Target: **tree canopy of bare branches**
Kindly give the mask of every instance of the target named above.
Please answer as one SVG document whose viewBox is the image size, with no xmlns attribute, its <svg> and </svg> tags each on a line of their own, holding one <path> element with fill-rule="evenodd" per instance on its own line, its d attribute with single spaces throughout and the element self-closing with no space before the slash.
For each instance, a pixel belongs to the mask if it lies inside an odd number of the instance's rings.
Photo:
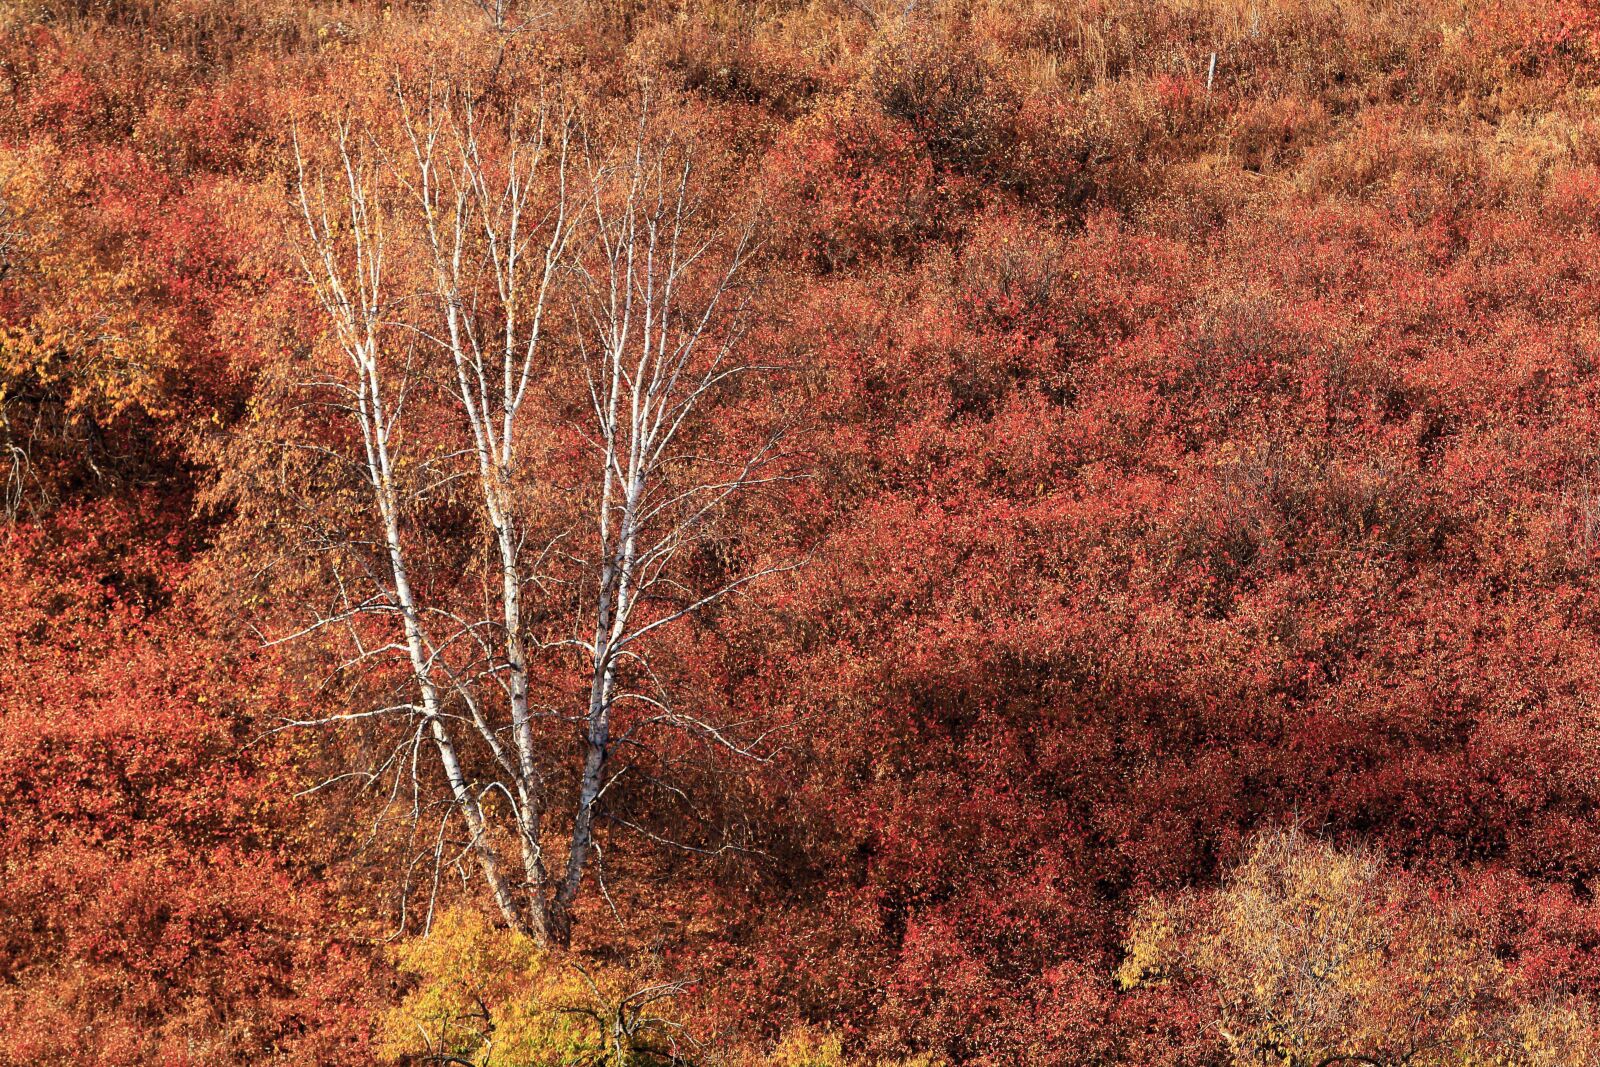
<svg viewBox="0 0 1600 1067">
<path fill-rule="evenodd" d="M 362 724 L 375 739 L 371 764 L 345 773 L 385 793 L 392 808 L 439 820 L 427 849 L 435 884 L 451 847 L 479 869 L 505 922 L 545 944 L 567 944 L 581 890 L 600 857 L 606 819 L 665 842 L 671 835 L 608 811 L 609 796 L 628 774 L 674 792 L 660 770 L 687 747 L 749 761 L 768 758 L 761 728 L 699 712 L 665 680 L 659 642 L 680 623 L 729 603 L 757 580 L 795 566 L 792 556 L 749 550 L 709 565 L 708 545 L 739 540 L 735 517 L 740 500 L 798 477 L 782 427 L 764 390 L 777 369 L 745 355 L 755 225 L 723 222 L 706 209 L 691 148 L 658 134 L 648 107 L 602 138 L 575 109 L 555 97 L 486 114 L 470 95 L 436 83 L 413 91 L 396 82 L 387 123 L 341 118 L 318 145 L 297 130 L 293 187 L 301 263 L 319 318 L 297 387 L 298 431 L 282 444 L 317 474 L 284 482 L 294 546 L 319 560 L 319 607 L 268 638 L 338 647 L 340 676 L 358 679 L 367 703 L 292 725 Z"/>
</svg>

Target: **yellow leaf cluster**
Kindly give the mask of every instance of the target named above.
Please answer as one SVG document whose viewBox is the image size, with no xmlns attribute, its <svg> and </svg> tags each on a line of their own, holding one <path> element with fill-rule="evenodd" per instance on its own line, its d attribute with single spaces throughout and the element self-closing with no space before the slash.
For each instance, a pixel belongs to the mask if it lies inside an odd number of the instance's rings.
<svg viewBox="0 0 1600 1067">
<path fill-rule="evenodd" d="M 1528 998 L 1493 948 L 1485 922 L 1446 887 L 1425 885 L 1366 849 L 1340 849 L 1289 829 L 1264 835 L 1218 890 L 1174 899 L 1152 898 L 1133 917 L 1117 979 L 1123 990 L 1180 983 L 1214 1003 L 1214 1028 L 1236 1064 L 1271 1062 L 1300 1067 L 1347 1056 L 1426 1067 L 1570 1067 L 1595 1062 L 1600 1036 L 1593 1013 L 1577 1000 Z"/>
<path fill-rule="evenodd" d="M 631 1040 L 619 1040 L 615 1016 L 633 984 L 621 969 L 584 967 L 574 960 L 558 958 L 519 933 L 497 927 L 483 914 L 465 907 L 443 911 L 428 934 L 401 941 L 392 952 L 398 970 L 414 979 L 413 988 L 382 1021 L 379 1053 L 402 1061 L 409 1057 L 449 1057 L 481 1067 L 628 1067 L 672 1061 L 659 1046 L 670 1022 L 645 1027 Z"/>
</svg>

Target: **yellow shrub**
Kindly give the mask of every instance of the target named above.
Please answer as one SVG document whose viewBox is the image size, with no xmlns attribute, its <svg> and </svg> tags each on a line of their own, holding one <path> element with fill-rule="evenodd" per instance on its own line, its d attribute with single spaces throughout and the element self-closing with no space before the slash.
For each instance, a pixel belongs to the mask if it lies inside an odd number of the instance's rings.
<svg viewBox="0 0 1600 1067">
<path fill-rule="evenodd" d="M 516 932 L 496 928 L 484 915 L 464 908 L 444 912 L 427 935 L 409 939 L 395 947 L 392 957 L 401 971 L 415 980 L 415 986 L 383 1020 L 379 1051 L 389 1057 L 449 1057 L 481 1067 L 636 1067 L 682 1061 L 672 1046 L 676 1025 L 651 1010 L 678 988 L 670 984 L 638 985 L 618 968 L 586 968 L 574 961 L 559 960 Z"/>
<path fill-rule="evenodd" d="M 1527 1000 L 1508 968 L 1495 956 L 1485 921 L 1445 888 L 1421 882 L 1366 851 L 1338 849 L 1292 830 L 1265 834 L 1221 887 L 1209 893 L 1147 903 L 1134 918 L 1117 978 L 1123 989 L 1170 984 L 1198 990 L 1216 1014 L 1214 1025 L 1234 1062 L 1243 1065 L 1275 1060 L 1291 1067 L 1347 1057 L 1426 1067 L 1571 1067 L 1592 1062 L 1599 1037 L 1592 1011 L 1578 1000 Z"/>
<path fill-rule="evenodd" d="M 853 1060 L 846 1057 L 841 1039 L 836 1034 L 822 1033 L 802 1029 L 788 1032 L 764 1062 L 764 1067 L 941 1067 L 941 1061 L 928 1056 L 918 1056 L 888 1060 Z"/>
</svg>

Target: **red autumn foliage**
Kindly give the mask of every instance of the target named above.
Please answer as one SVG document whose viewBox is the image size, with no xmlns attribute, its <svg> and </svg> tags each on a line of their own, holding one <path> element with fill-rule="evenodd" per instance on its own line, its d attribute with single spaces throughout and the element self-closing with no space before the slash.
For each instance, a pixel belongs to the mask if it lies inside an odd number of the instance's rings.
<svg viewBox="0 0 1600 1067">
<path fill-rule="evenodd" d="M 874 108 L 846 101 L 795 126 L 786 143 L 774 150 L 767 180 L 770 209 L 799 259 L 826 271 L 838 270 L 897 251 L 910 252 L 931 208 L 932 164 L 912 128 Z"/>
<path fill-rule="evenodd" d="M 736 822 L 741 850 L 706 859 L 648 841 L 607 861 L 608 895 L 587 897 L 575 952 L 701 977 L 682 1010 L 721 1055 L 757 1057 L 795 1026 L 839 1032 L 852 1056 L 929 1053 L 956 1063 L 1219 1063 L 1203 997 L 1115 984 L 1131 917 L 1149 897 L 1217 887 L 1264 828 L 1293 824 L 1337 844 L 1373 844 L 1421 885 L 1444 885 L 1484 917 L 1495 956 L 1530 994 L 1600 999 L 1600 659 L 1594 651 L 1600 572 L 1600 158 L 1591 103 L 1600 72 L 1600 14 L 1580 0 L 1156 5 L 1123 0 L 1060 4 L 578 4 L 537 24 L 492 25 L 493 4 L 32 2 L 0 14 L 0 601 L 0 1063 L 368 1063 L 373 1026 L 397 997 L 376 942 L 419 916 L 404 835 L 365 834 L 381 797 L 304 790 L 374 742 L 359 729 L 328 743 L 264 733 L 283 718 L 345 711 L 332 648 L 263 649 L 245 597 L 275 589 L 311 597 L 311 576 L 274 572 L 263 550 L 290 527 L 259 488 L 289 468 L 228 469 L 258 436 L 301 425 L 276 372 L 321 342 L 293 254 L 291 137 L 330 117 L 380 114 L 392 77 L 454 79 L 480 93 L 486 114 L 554 86 L 615 126 L 642 78 L 704 160 L 714 218 L 761 203 L 760 286 L 741 345 L 786 377 L 715 437 L 717 447 L 791 421 L 810 477 L 736 516 L 753 535 L 710 543 L 689 570 L 713 578 L 769 541 L 805 546 L 807 563 L 662 639 L 668 681 L 702 710 L 777 727 L 773 762 L 733 773 L 675 752 L 688 805 L 619 787 L 618 808 L 687 831 Z M 471 524 L 445 507 L 427 535 L 447 547 Z M 548 469 L 576 469 L 584 438 L 565 429 Z M 439 899 L 481 907 L 477 883 L 450 876 Z"/>
<path fill-rule="evenodd" d="M 278 755 L 245 752 L 234 704 L 244 688 L 272 682 L 179 617 L 172 584 L 184 571 L 170 519 L 147 500 L 133 498 L 124 505 L 88 504 L 9 530 L 1 582 L 8 606 L 0 638 L 0 662 L 10 680 L 0 758 L 4 878 L 0 880 L 0 966 L 8 978 L 0 997 L 0 1061 L 101 1064 L 246 1062 L 280 1052 L 332 1063 L 359 1056 L 363 1031 L 348 1016 L 365 996 L 363 950 L 336 935 L 327 895 L 311 883 L 280 825 L 278 783 L 294 773 Z"/>
</svg>

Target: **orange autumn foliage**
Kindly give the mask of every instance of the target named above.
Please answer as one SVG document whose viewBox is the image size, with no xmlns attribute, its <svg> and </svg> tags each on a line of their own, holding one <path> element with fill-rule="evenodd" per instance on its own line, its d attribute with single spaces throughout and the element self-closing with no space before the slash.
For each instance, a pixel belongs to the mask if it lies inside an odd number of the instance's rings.
<svg viewBox="0 0 1600 1067">
<path fill-rule="evenodd" d="M 1397 1005 L 1421 1010 L 1437 1049 L 1563 1064 L 1553 1005 L 1582 1023 L 1600 996 L 1600 717 L 1596 717 L 1600 355 L 1600 10 L 1586 0 L 1202 0 L 657 2 L 18 0 L 0 10 L 0 1023 L 0 1063 L 371 1062 L 395 1011 L 468 988 L 419 934 L 431 906 L 499 944 L 479 875 L 408 818 L 377 819 L 388 797 L 355 782 L 295 796 L 378 750 L 364 727 L 317 741 L 273 728 L 354 707 L 335 644 L 262 648 L 263 604 L 322 605 L 312 567 L 280 560 L 300 492 L 359 535 L 360 477 L 315 481 L 266 443 L 349 444 L 292 397 L 319 365 L 317 307 L 296 258 L 293 131 L 311 153 L 334 121 L 396 134 L 393 84 L 456 87 L 494 114 L 534 114 L 538 86 L 592 117 L 596 151 L 629 127 L 642 86 L 704 165 L 707 226 L 762 219 L 740 352 L 785 372 L 782 387 L 704 432 L 711 462 L 779 416 L 792 419 L 806 479 L 737 513 L 684 574 L 700 582 L 779 546 L 803 546 L 806 566 L 661 640 L 672 691 L 715 721 L 774 725 L 765 761 L 738 769 L 673 750 L 670 783 L 615 792 L 570 951 L 593 970 L 689 979 L 672 1016 L 706 1061 L 1217 1064 L 1242 1050 L 1218 1041 L 1215 990 L 1226 987 L 1229 1034 L 1259 1036 L 1301 990 L 1253 982 L 1301 943 L 1252 941 L 1251 915 L 1295 931 L 1335 912 L 1361 931 L 1361 1050 L 1342 1045 L 1351 1017 L 1313 1019 L 1285 1050 L 1297 1063 L 1346 1050 L 1394 1061 Z M 520 502 L 552 531 L 569 521 L 584 447 L 577 387 L 549 406 L 539 484 Z M 440 602 L 459 614 L 489 587 L 457 500 L 443 490 L 425 517 Z M 1415 952 L 1448 960 L 1493 1009 L 1472 1017 L 1373 989 L 1423 990 Z M 456 447 L 446 381 L 413 409 L 429 463 Z M 1168 979 L 1118 984 L 1118 969 L 1155 942 L 1179 952 Z M 1273 858 L 1260 833 L 1291 823 L 1317 832 Z M 1300 908 L 1342 870 L 1342 911 Z M 428 265 L 411 256 L 390 277 L 426 291 Z M 567 722 L 550 719 L 549 752 L 573 756 Z M 429 321 L 423 302 L 401 302 L 405 330 Z M 570 314 L 553 330 L 576 359 Z"/>
</svg>

